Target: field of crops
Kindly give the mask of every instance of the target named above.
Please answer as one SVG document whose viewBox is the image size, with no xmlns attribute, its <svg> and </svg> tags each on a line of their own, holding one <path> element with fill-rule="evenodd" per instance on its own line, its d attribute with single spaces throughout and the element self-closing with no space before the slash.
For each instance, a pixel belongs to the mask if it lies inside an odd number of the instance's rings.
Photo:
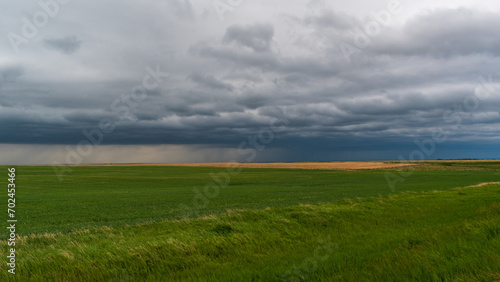
<svg viewBox="0 0 500 282">
<path fill-rule="evenodd" d="M 51 166 L 17 166 L 17 272 L 15 276 L 7 273 L 5 263 L 1 264 L 0 281 L 25 281 L 75 281 L 172 281 L 371 281 L 382 280 L 445 281 L 499 281 L 500 275 L 500 162 L 424 162 L 412 167 L 357 171 L 247 168 L 144 166 L 76 166 L 60 181 Z M 2 232 L 1 258 L 7 258 L 7 232 Z M 7 192 L 0 194 L 0 202 L 7 209 Z M 398 177 L 393 188 L 386 180 Z M 6 188 L 7 176 L 0 181 Z M 0 167 L 6 173 L 8 167 Z"/>
</svg>

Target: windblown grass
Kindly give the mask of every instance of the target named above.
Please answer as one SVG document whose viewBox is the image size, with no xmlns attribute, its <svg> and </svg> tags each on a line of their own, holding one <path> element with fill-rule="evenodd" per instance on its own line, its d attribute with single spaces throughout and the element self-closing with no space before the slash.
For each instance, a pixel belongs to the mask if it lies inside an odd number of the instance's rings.
<svg viewBox="0 0 500 282">
<path fill-rule="evenodd" d="M 303 280 L 320 281 L 497 281 L 500 277 L 500 185 L 481 186 L 433 192 L 411 192 L 388 196 L 340 200 L 331 203 L 262 209 L 228 210 L 223 214 L 194 219 L 174 220 L 114 228 L 104 227 L 75 231 L 67 234 L 59 233 L 33 234 L 19 238 L 18 273 L 12 281 L 128 281 L 132 280 L 143 281 L 299 281 Z M 0 279 L 9 279 L 3 264 Z M 5 248 L 0 256 L 5 257 Z"/>
<path fill-rule="evenodd" d="M 192 205 L 196 193 L 213 181 L 210 175 L 224 172 L 223 168 L 154 167 L 77 167 L 59 183 L 51 167 L 17 167 L 16 213 L 17 217 L 16 276 L 8 274 L 6 263 L 0 264 L 0 281 L 357 281 L 500 281 L 500 184 L 477 186 L 482 183 L 499 181 L 500 163 L 426 162 L 410 169 L 415 171 L 396 187 L 396 193 L 392 193 L 384 177 L 385 170 L 359 171 L 297 170 L 285 169 L 244 169 L 240 174 L 231 177 L 228 185 L 201 207 Z M 8 248 L 5 240 L 7 233 L 2 231 L 0 255 L 6 260 Z M 0 194 L 0 202 L 6 202 L 7 193 Z M 179 203 L 188 206 L 190 210 L 180 208 Z M 6 184 L 7 176 L 0 183 Z"/>
</svg>

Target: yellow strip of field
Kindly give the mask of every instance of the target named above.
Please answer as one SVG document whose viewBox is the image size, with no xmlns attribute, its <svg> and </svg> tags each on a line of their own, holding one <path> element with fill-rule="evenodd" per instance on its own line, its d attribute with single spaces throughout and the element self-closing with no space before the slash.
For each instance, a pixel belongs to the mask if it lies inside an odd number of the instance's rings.
<svg viewBox="0 0 500 282">
<path fill-rule="evenodd" d="M 227 166 L 246 168 L 279 168 L 302 169 L 315 169 L 338 170 L 351 170 L 374 169 L 392 168 L 412 166 L 417 164 L 401 163 L 377 162 L 307 162 L 285 163 L 232 163 L 220 162 L 218 163 L 178 163 L 156 164 L 112 164 L 94 165 L 97 166 L 173 166 L 196 167 L 229 167 Z M 93 165 L 80 165 L 83 166 L 95 166 Z"/>
</svg>

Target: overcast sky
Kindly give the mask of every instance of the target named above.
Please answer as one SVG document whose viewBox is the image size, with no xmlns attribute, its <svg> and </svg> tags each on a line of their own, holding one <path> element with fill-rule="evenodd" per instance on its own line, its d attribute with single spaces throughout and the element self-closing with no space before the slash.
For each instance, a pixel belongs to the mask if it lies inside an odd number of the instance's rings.
<svg viewBox="0 0 500 282">
<path fill-rule="evenodd" d="M 7 1 L 1 8 L 0 74 L 0 164 L 27 164 L 122 162 L 264 161 L 308 161 L 428 158 L 500 158 L 499 140 L 500 110 L 500 2 L 491 0 L 418 1 L 226 0 L 216 1 L 162 0 L 68 1 L 43 0 L 39 1 Z"/>
</svg>

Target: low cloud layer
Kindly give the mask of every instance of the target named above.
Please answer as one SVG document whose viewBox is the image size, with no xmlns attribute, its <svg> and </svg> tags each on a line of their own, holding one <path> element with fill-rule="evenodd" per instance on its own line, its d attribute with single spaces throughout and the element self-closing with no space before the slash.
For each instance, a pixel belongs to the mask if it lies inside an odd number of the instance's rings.
<svg viewBox="0 0 500 282">
<path fill-rule="evenodd" d="M 72 2 L 62 6 L 30 39 L 23 35 L 24 16 L 30 22 L 35 12 L 44 10 L 35 3 L 25 4 L 17 3 L 5 4 L 7 16 L 0 30 L 5 35 L 0 46 L 0 143 L 36 146 L 75 145 L 87 138 L 83 132 L 98 129 L 103 120 L 112 123 L 115 128 L 103 136 L 101 145 L 149 146 L 158 150 L 158 145 L 186 146 L 207 146 L 215 150 L 233 150 L 277 120 L 286 121 L 265 149 L 278 151 L 268 160 L 361 159 L 393 159 L 410 153 L 416 140 L 430 139 L 437 130 L 445 131 L 448 138 L 429 158 L 489 157 L 483 148 L 497 144 L 500 121 L 500 56 L 500 5 L 491 1 L 459 1 L 452 4 L 400 1 L 393 13 L 389 2 L 374 1 L 365 12 L 356 1 L 349 4 L 317 0 L 313 1 L 285 2 L 246 1 L 223 12 L 216 10 L 210 1 L 171 0 L 167 1 L 127 2 L 114 1 L 105 9 L 96 9 L 94 1 Z M 500 156 L 500 151 L 492 147 L 491 158 Z M 226 160 L 227 156 L 220 154 L 214 160 Z"/>
<path fill-rule="evenodd" d="M 61 38 L 53 39 L 45 39 L 44 42 L 46 45 L 48 47 L 66 54 L 71 54 L 76 52 L 80 47 L 82 42 L 76 37 L 74 36 L 70 36 Z"/>
</svg>

